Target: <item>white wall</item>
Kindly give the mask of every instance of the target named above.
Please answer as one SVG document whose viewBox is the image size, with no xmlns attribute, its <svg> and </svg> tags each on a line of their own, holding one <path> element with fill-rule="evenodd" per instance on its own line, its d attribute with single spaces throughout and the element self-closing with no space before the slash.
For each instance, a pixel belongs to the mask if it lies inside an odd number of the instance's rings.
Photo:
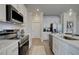
<svg viewBox="0 0 79 59">
<path fill-rule="evenodd" d="M 43 28 L 46 27 L 50 27 L 50 24 L 53 23 L 53 28 L 58 30 L 59 31 L 60 29 L 60 25 L 61 27 L 60 21 L 60 17 L 58 16 L 44 16 L 43 24 Z M 58 29 L 58 28 L 59 28 L 59 29 Z"/>
<path fill-rule="evenodd" d="M 59 30 L 57 31 L 62 31 L 61 27 L 61 23 L 60 16 L 44 16 L 44 18 L 43 23 L 44 21 L 43 27 L 50 27 L 50 25 L 52 22 L 54 26 L 53 27 L 53 28 Z"/>
<path fill-rule="evenodd" d="M 43 19 L 44 25 L 42 26 L 47 27 L 49 27 L 51 23 L 58 24 L 60 20 L 59 17 L 60 16 L 44 16 L 44 21 Z"/>
<path fill-rule="evenodd" d="M 27 23 L 27 30 L 30 36 L 29 41 L 29 49 L 31 47 L 32 43 L 32 33 L 31 35 L 32 29 L 31 31 L 32 27 L 31 24 L 32 26 L 32 20 L 31 22 L 32 18 L 32 13 L 31 12 L 27 12 L 27 20 L 28 18 Z"/>
</svg>

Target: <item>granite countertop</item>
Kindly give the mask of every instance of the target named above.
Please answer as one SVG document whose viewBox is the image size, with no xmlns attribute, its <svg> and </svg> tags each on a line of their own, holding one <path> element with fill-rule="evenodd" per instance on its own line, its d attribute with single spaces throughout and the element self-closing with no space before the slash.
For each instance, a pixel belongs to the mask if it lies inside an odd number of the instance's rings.
<svg viewBox="0 0 79 59">
<path fill-rule="evenodd" d="M 63 34 L 53 33 L 55 34 L 50 34 L 56 37 L 66 43 L 69 44 L 74 47 L 79 49 L 79 40 L 68 40 L 63 37 L 64 34 Z M 79 37 L 75 36 L 73 37 L 79 39 Z"/>
<path fill-rule="evenodd" d="M 7 40 L 0 40 L 0 50 L 1 50 L 5 49 L 14 44 L 20 41 L 18 40 L 9 40 L 5 39 Z"/>
</svg>

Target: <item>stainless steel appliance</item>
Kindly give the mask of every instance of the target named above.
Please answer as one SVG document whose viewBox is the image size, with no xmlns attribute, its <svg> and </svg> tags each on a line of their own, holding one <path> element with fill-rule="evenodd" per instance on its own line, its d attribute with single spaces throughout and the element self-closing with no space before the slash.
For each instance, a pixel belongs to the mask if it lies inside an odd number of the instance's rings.
<svg viewBox="0 0 79 59">
<path fill-rule="evenodd" d="M 16 32 L 19 30 L 16 29 L 5 29 L 1 31 L 0 32 L 0 39 L 10 39 L 17 38 Z"/>
<path fill-rule="evenodd" d="M 19 54 L 18 52 L 19 55 L 24 55 L 28 54 L 29 42 L 29 35 L 24 36 L 26 35 L 24 35 L 24 30 L 23 29 L 19 31 L 20 30 L 14 29 L 16 30 L 12 29 L 13 30 L 9 29 L 4 29 L 6 30 L 0 31 L 0 39 L 5 40 L 19 40 L 18 45 Z"/>
<path fill-rule="evenodd" d="M 15 8 L 11 5 L 6 5 L 6 20 L 11 22 L 22 23 L 23 23 L 23 15 Z"/>
<path fill-rule="evenodd" d="M 23 38 L 21 40 L 18 44 L 19 44 L 19 55 L 25 55 L 29 53 L 28 49 L 29 51 L 29 35 L 28 35 Z"/>
</svg>

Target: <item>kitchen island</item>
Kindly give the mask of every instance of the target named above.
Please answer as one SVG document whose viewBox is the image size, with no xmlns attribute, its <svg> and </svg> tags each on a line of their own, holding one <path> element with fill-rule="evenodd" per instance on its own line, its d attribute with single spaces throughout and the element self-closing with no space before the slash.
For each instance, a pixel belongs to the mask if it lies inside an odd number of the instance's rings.
<svg viewBox="0 0 79 59">
<path fill-rule="evenodd" d="M 64 38 L 64 34 L 55 33 L 53 34 L 51 33 L 50 35 L 53 37 L 52 42 L 53 40 L 52 47 L 52 51 L 53 51 L 55 55 L 79 55 L 79 40 L 69 40 Z M 78 39 L 78 37 L 75 36 L 73 37 Z M 71 35 L 71 37 L 72 37 L 72 36 Z"/>
</svg>

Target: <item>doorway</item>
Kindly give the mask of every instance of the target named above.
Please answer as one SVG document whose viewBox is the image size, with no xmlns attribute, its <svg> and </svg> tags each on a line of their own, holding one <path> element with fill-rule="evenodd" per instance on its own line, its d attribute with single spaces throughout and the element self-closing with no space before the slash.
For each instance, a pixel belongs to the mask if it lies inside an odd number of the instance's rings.
<svg viewBox="0 0 79 59">
<path fill-rule="evenodd" d="M 33 22 L 32 25 L 32 38 L 40 38 L 41 34 L 41 31 L 40 22 Z"/>
</svg>

